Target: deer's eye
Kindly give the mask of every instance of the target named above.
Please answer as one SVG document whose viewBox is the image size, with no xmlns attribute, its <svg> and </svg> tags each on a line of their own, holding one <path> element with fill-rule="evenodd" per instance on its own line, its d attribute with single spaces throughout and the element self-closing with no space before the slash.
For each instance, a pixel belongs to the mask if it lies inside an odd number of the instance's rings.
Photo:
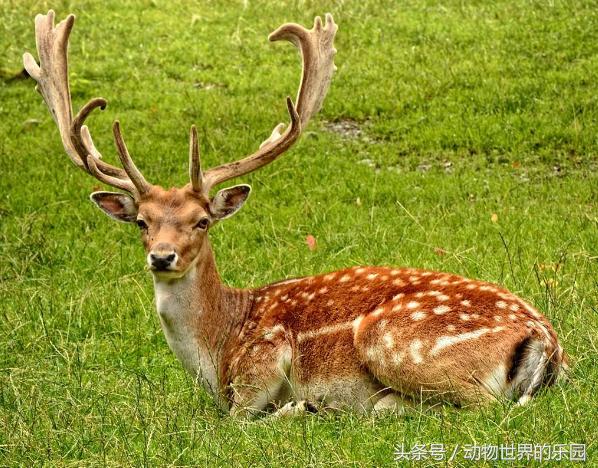
<svg viewBox="0 0 598 468">
<path fill-rule="evenodd" d="M 147 224 L 144 220 L 140 219 L 137 219 L 136 222 L 137 226 L 142 230 L 146 230 L 148 229 L 148 225 Z"/>
<path fill-rule="evenodd" d="M 209 219 L 206 217 L 204 217 L 199 220 L 194 227 L 194 228 L 202 230 L 208 229 L 207 228 L 209 224 Z"/>
</svg>

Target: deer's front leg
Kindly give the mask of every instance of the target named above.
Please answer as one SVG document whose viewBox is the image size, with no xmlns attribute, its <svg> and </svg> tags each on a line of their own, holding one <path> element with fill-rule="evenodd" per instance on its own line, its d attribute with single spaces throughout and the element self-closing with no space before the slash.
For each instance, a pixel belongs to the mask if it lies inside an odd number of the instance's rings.
<svg viewBox="0 0 598 468">
<path fill-rule="evenodd" d="M 283 333 L 265 332 L 261 339 L 244 344 L 235 355 L 231 363 L 232 371 L 232 400 L 231 415 L 243 417 L 257 416 L 265 411 L 270 404 L 279 404 L 281 395 L 287 393 L 289 384 L 288 375 L 291 363 L 291 347 Z"/>
</svg>

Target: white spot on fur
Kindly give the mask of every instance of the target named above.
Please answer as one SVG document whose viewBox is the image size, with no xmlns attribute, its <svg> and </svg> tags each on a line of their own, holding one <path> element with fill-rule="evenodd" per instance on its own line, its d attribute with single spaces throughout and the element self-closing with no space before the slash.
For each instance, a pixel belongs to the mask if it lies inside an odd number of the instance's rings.
<svg viewBox="0 0 598 468">
<path fill-rule="evenodd" d="M 365 316 L 361 315 L 354 320 L 352 324 L 353 332 L 356 333 L 364 317 Z"/>
<path fill-rule="evenodd" d="M 518 304 L 512 303 L 509 305 L 509 309 L 512 311 L 517 312 L 520 308 Z"/>
<path fill-rule="evenodd" d="M 339 282 L 343 283 L 344 282 L 348 282 L 351 278 L 351 276 L 347 274 L 344 274 L 339 280 Z"/>
<path fill-rule="evenodd" d="M 394 344 L 394 340 L 392 335 L 390 334 L 392 333 L 386 333 L 383 337 L 383 339 L 385 346 L 389 349 L 393 348 Z"/>
<path fill-rule="evenodd" d="M 372 273 L 370 274 L 369 274 L 365 277 L 369 280 L 372 280 L 376 278 L 379 275 L 376 273 Z"/>
<path fill-rule="evenodd" d="M 419 364 L 423 362 L 423 358 L 420 352 L 423 345 L 423 343 L 418 339 L 414 339 L 410 344 L 409 348 L 410 354 L 412 359 L 415 364 Z"/>
<path fill-rule="evenodd" d="M 466 307 L 470 307 L 471 306 L 471 302 L 468 300 L 464 300 L 460 302 L 460 304 Z"/>
<path fill-rule="evenodd" d="M 392 310 L 393 312 L 397 312 L 401 310 L 402 308 L 402 304 L 397 304 L 393 306 Z"/>
<path fill-rule="evenodd" d="M 304 280 L 304 278 L 292 278 L 294 279 L 284 280 L 277 283 L 276 284 L 277 286 L 281 285 L 285 285 L 294 283 L 299 282 Z"/>
<path fill-rule="evenodd" d="M 505 309 L 507 308 L 507 304 L 506 302 L 501 300 L 496 302 L 496 306 L 501 309 Z"/>
<path fill-rule="evenodd" d="M 435 345 L 429 353 L 434 356 L 444 349 L 448 347 L 462 342 L 471 340 L 476 339 L 489 332 L 491 330 L 488 328 L 481 328 L 481 329 L 453 336 L 443 336 L 437 339 Z"/>
<path fill-rule="evenodd" d="M 503 317 L 496 315 L 495 317 L 494 315 L 494 320 L 498 322 L 502 321 L 503 319 Z"/>
<path fill-rule="evenodd" d="M 411 319 L 415 321 L 419 321 L 424 319 L 426 317 L 426 313 L 422 311 L 417 311 L 411 314 Z"/>
<path fill-rule="evenodd" d="M 356 275 L 357 274 L 360 274 L 366 271 L 366 268 L 360 267 L 355 270 Z"/>
<path fill-rule="evenodd" d="M 323 279 L 326 281 L 329 281 L 335 278 L 336 277 L 336 273 L 330 273 L 326 275 L 325 275 Z"/>
<path fill-rule="evenodd" d="M 420 303 L 416 301 L 412 301 L 407 304 L 407 308 L 411 309 L 415 309 L 415 308 L 419 307 Z"/>
<path fill-rule="evenodd" d="M 378 351 L 377 349 L 373 347 L 369 347 L 366 351 L 366 355 L 369 360 L 373 362 L 375 362 L 379 360 L 378 357 Z"/>
<path fill-rule="evenodd" d="M 320 288 L 318 292 L 321 294 L 324 294 L 328 292 L 328 288 L 327 287 L 324 287 Z"/>
<path fill-rule="evenodd" d="M 405 286 L 406 283 L 400 279 L 398 278 L 393 280 L 392 284 L 396 286 Z"/>
<path fill-rule="evenodd" d="M 449 306 L 445 305 L 441 305 L 436 307 L 433 309 L 434 314 L 438 315 L 442 315 L 450 311 L 451 309 Z"/>
<path fill-rule="evenodd" d="M 401 364 L 404 358 L 404 353 L 402 352 L 396 352 L 398 353 L 394 354 L 392 360 L 395 365 L 396 366 L 397 366 Z"/>
<path fill-rule="evenodd" d="M 477 285 L 472 283 L 467 285 L 466 284 L 466 289 L 472 290 L 476 288 L 477 286 Z"/>
<path fill-rule="evenodd" d="M 325 326 L 315 329 L 297 333 L 297 339 L 299 342 L 314 338 L 319 336 L 324 335 L 332 334 L 352 329 L 353 328 L 354 320 L 349 322 L 345 322 L 337 324 Z"/>
<path fill-rule="evenodd" d="M 329 299 L 326 304 L 329 307 L 333 305 L 334 304 L 334 300 L 333 299 Z"/>
<path fill-rule="evenodd" d="M 450 324 L 451 325 L 447 325 L 447 330 L 452 332 L 456 330 L 456 327 L 454 325 Z"/>
<path fill-rule="evenodd" d="M 377 317 L 381 315 L 383 313 L 384 309 L 381 307 L 377 307 L 372 313 L 373 316 Z"/>
<path fill-rule="evenodd" d="M 510 313 L 509 318 L 512 321 L 516 321 L 517 319 L 516 315 L 515 314 L 511 314 Z"/>
<path fill-rule="evenodd" d="M 468 321 L 470 320 L 470 316 L 469 314 L 461 313 L 460 315 L 459 313 L 459 318 L 463 321 Z"/>
<path fill-rule="evenodd" d="M 393 301 L 397 301 L 404 297 L 404 293 L 398 293 L 400 294 L 396 294 L 392 299 Z"/>
<path fill-rule="evenodd" d="M 400 273 L 400 271 L 395 269 L 396 270 L 392 270 L 390 273 L 391 276 L 398 276 Z"/>
<path fill-rule="evenodd" d="M 439 301 L 446 301 L 450 299 L 450 297 L 446 295 L 442 294 L 438 296 L 436 296 L 436 299 Z"/>
</svg>

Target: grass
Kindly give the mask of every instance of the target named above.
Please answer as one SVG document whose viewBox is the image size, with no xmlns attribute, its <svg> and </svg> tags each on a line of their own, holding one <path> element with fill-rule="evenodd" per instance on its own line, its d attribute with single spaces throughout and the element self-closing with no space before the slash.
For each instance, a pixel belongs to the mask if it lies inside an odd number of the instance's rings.
<svg viewBox="0 0 598 468">
<path fill-rule="evenodd" d="M 104 1 L 5 1 L 0 4 L 0 249 L 0 465 L 341 465 L 366 466 L 391 465 L 397 444 L 444 443 L 448 450 L 467 444 L 585 443 L 590 464 L 596 463 L 598 288 L 598 110 L 596 92 L 598 69 L 598 10 L 594 1 L 463 2 L 352 0 L 331 2 Z M 331 11 L 339 24 L 337 72 L 325 106 L 298 145 L 278 162 L 242 180 L 252 184 L 255 192 L 240 214 L 213 230 L 212 240 L 224 281 L 235 286 L 255 286 L 293 275 L 306 275 L 356 264 L 406 265 L 444 270 L 500 283 L 536 304 L 553 322 L 574 362 L 572 379 L 545 392 L 523 409 L 498 404 L 484 411 L 411 412 L 404 417 L 309 416 L 291 420 L 236 421 L 218 412 L 210 398 L 190 380 L 167 347 L 154 311 L 152 287 L 135 227 L 113 224 L 86 200 L 97 183 L 72 167 L 62 149 L 54 124 L 29 80 L 19 78 L 21 53 L 34 50 L 33 16 L 52 7 L 61 19 L 71 10 L 79 16 L 71 41 L 71 87 L 76 107 L 95 95 L 109 98 L 109 109 L 89 120 L 97 145 L 114 162 L 109 122 L 119 117 L 135 160 L 152 182 L 177 186 L 186 183 L 187 130 L 193 121 L 199 125 L 204 162 L 211 166 L 249 153 L 285 115 L 284 96 L 294 93 L 299 67 L 290 45 L 268 44 L 265 36 L 283 21 L 310 23 L 314 15 Z M 319 248 L 312 253 L 304 242 L 308 233 L 316 237 Z M 470 463 L 461 456 L 438 465 L 460 466 Z"/>
</svg>

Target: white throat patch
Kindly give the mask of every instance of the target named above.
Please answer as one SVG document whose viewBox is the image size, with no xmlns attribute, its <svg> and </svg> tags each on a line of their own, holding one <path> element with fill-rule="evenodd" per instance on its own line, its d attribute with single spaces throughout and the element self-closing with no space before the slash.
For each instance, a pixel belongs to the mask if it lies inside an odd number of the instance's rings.
<svg viewBox="0 0 598 468">
<path fill-rule="evenodd" d="M 217 367 L 216 357 L 211 354 L 209 349 L 197 336 L 196 326 L 204 312 L 192 299 L 192 292 L 196 284 L 196 268 L 192 267 L 183 277 L 176 279 L 163 279 L 153 274 L 156 304 L 157 311 L 166 340 L 170 348 L 181 362 L 186 370 L 194 377 L 198 378 L 204 387 L 213 394 L 217 394 L 218 388 Z"/>
</svg>

